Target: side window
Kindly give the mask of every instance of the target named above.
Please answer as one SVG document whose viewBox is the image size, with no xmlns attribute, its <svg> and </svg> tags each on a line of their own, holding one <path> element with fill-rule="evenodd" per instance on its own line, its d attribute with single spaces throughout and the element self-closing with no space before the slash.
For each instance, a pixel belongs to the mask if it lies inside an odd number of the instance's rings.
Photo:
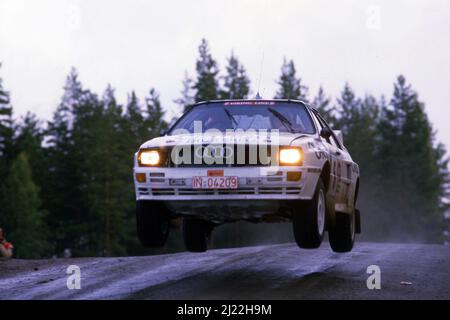
<svg viewBox="0 0 450 320">
<path fill-rule="evenodd" d="M 318 114 L 316 115 L 318 119 L 321 126 L 324 127 L 328 127 L 331 131 L 332 133 L 330 141 L 332 142 L 328 141 L 328 142 L 338 148 L 342 150 L 342 147 L 338 139 L 335 135 L 333 131 L 322 117 Z"/>
<path fill-rule="evenodd" d="M 318 133 L 320 134 L 321 129 L 323 128 L 321 123 L 314 112 L 311 112 L 312 117 L 314 121 L 317 125 Z"/>
</svg>

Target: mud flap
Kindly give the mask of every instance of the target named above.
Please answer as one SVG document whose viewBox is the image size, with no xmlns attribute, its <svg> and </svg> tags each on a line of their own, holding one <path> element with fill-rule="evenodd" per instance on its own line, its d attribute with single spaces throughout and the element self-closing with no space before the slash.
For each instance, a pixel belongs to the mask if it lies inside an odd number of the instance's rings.
<svg viewBox="0 0 450 320">
<path fill-rule="evenodd" d="M 360 211 L 357 209 L 355 209 L 355 233 L 360 234 L 361 232 L 361 228 Z"/>
</svg>

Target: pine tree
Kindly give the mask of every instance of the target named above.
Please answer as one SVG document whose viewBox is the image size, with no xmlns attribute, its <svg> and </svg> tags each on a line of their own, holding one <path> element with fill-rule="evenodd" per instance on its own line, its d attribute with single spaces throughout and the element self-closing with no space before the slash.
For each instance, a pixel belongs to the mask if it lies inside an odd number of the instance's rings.
<svg viewBox="0 0 450 320">
<path fill-rule="evenodd" d="M 337 105 L 335 109 L 338 116 L 335 121 L 334 128 L 342 130 L 343 136 L 344 144 L 349 151 L 353 160 L 359 165 L 360 171 L 360 185 L 357 205 L 363 211 L 362 226 L 363 230 L 369 230 L 363 235 L 369 239 L 376 239 L 384 232 L 385 228 L 384 224 L 389 221 L 384 211 L 382 211 L 379 205 L 382 201 L 376 198 L 376 190 L 379 184 L 378 178 L 380 173 L 377 165 L 378 155 L 376 154 L 378 138 L 378 128 L 380 103 L 372 96 L 368 95 L 362 100 L 356 96 L 348 83 L 346 83 L 340 97 L 337 100 Z"/>
<path fill-rule="evenodd" d="M 142 114 L 141 106 L 140 106 L 138 97 L 136 95 L 135 91 L 132 91 L 128 96 L 126 108 L 125 112 L 125 116 L 130 119 L 132 118 L 135 119 L 140 122 L 141 119 L 143 119 Z"/>
<path fill-rule="evenodd" d="M 193 105 L 195 102 L 192 91 L 193 87 L 192 83 L 193 81 L 189 76 L 187 72 L 185 72 L 184 77 L 182 82 L 182 86 L 181 97 L 173 101 L 178 105 L 179 105 L 182 111 L 182 113 L 186 112 L 189 106 Z"/>
<path fill-rule="evenodd" d="M 0 226 L 6 227 L 7 217 L 13 214 L 8 208 L 9 202 L 9 191 L 7 185 L 4 183 L 9 175 L 11 163 L 14 156 L 13 145 L 14 131 L 13 127 L 12 110 L 9 94 L 3 87 L 1 76 L 0 78 Z"/>
<path fill-rule="evenodd" d="M 152 87 L 149 92 L 149 96 L 146 99 L 146 110 L 147 116 L 145 120 L 145 123 L 148 129 L 149 135 L 147 140 L 160 135 L 161 130 L 167 129 L 167 124 L 163 118 L 165 113 L 162 108 L 161 105 L 158 92 Z"/>
<path fill-rule="evenodd" d="M 3 88 L 2 79 L 0 76 L 0 160 L 5 162 L 4 164 L 5 166 L 7 161 L 14 157 L 13 146 L 13 140 L 14 132 L 12 114 L 13 112 L 12 107 L 10 104 L 10 100 L 9 93 Z"/>
<path fill-rule="evenodd" d="M 250 87 L 249 89 L 250 81 L 243 66 L 232 52 L 228 60 L 228 65 L 226 66 L 226 70 L 227 74 L 223 77 L 224 83 L 223 88 L 220 95 L 222 99 L 242 99 L 246 98 L 249 93 Z"/>
<path fill-rule="evenodd" d="M 406 240 L 411 239 L 429 241 L 438 241 L 440 232 L 442 218 L 441 201 L 440 197 L 444 192 L 444 181 L 448 173 L 446 169 L 443 173 L 440 164 L 444 163 L 442 147 L 434 147 L 434 135 L 423 105 L 418 99 L 417 94 L 406 81 L 403 76 L 399 76 L 394 86 L 394 93 L 389 105 L 382 108 L 382 118 L 378 127 L 380 136 L 379 141 L 379 172 L 383 172 L 383 182 L 382 187 L 379 191 L 380 197 L 385 200 L 385 211 L 390 213 L 390 225 L 387 229 L 387 237 L 396 231 L 395 226 L 401 225 L 406 232 L 401 236 Z"/>
<path fill-rule="evenodd" d="M 205 101 L 210 100 L 218 99 L 219 95 L 219 90 L 217 76 L 219 71 L 218 70 L 217 63 L 212 57 L 209 50 L 208 44 L 206 39 L 202 39 L 201 43 L 199 47 L 199 57 L 196 63 L 197 78 L 195 83 L 193 87 L 195 90 L 195 102 Z"/>
<path fill-rule="evenodd" d="M 115 97 L 115 91 L 110 84 L 108 84 L 103 95 L 103 103 L 104 109 L 112 115 L 117 118 L 121 117 L 123 111 L 121 105 L 117 103 L 117 101 Z"/>
<path fill-rule="evenodd" d="M 327 96 L 325 94 L 322 86 L 320 86 L 317 94 L 314 98 L 312 104 L 313 107 L 317 109 L 322 117 L 333 127 L 336 121 L 336 119 L 334 113 L 334 109 L 330 104 L 330 98 Z"/>
<path fill-rule="evenodd" d="M 43 149 L 44 131 L 42 123 L 35 114 L 28 112 L 22 119 L 18 125 L 17 136 L 15 139 L 15 147 L 18 152 L 24 152 L 31 160 L 30 165 L 32 173 L 32 180 L 38 185 L 41 190 L 40 196 L 48 190 L 45 190 L 48 174 L 48 166 L 44 147 Z"/>
<path fill-rule="evenodd" d="M 284 58 L 283 63 L 281 70 L 281 74 L 279 79 L 277 82 L 280 87 L 276 94 L 275 99 L 296 99 L 308 102 L 307 94 L 308 92 L 308 88 L 302 84 L 302 80 L 299 76 L 297 79 L 295 66 L 293 60 L 288 61 Z"/>
<path fill-rule="evenodd" d="M 128 181 L 130 165 L 126 160 L 131 156 L 127 153 L 126 143 L 122 123 L 122 106 L 117 103 L 113 89 L 109 84 L 105 91 L 101 102 L 103 107 L 89 119 L 84 119 L 85 131 L 96 138 L 84 152 L 84 157 L 85 170 L 90 173 L 86 182 L 86 204 L 91 222 L 95 229 L 90 229 L 87 235 L 89 239 L 89 249 L 91 253 L 109 256 L 127 254 L 121 237 L 127 222 L 125 218 L 128 201 Z"/>
<path fill-rule="evenodd" d="M 135 204 L 134 183 L 133 179 L 130 175 L 132 165 L 132 156 L 139 148 L 142 143 L 149 139 L 149 131 L 144 116 L 144 112 L 140 102 L 134 91 L 128 97 L 125 114 L 123 118 L 123 135 L 121 141 L 125 151 L 122 152 L 122 157 L 121 162 L 125 167 L 126 171 L 123 180 L 125 184 L 122 191 L 124 194 L 124 212 L 126 221 L 123 228 L 121 238 L 126 248 L 128 254 L 142 253 L 143 249 L 137 239 L 135 232 Z"/>
<path fill-rule="evenodd" d="M 354 122 L 354 118 L 358 116 L 361 108 L 361 99 L 357 98 L 350 85 L 346 83 L 342 92 L 340 98 L 337 99 L 337 104 L 336 109 L 339 114 L 339 118 L 336 122 L 336 128 L 342 130 L 344 137 L 348 136 L 351 127 Z"/>
<path fill-rule="evenodd" d="M 124 127 L 123 130 L 129 142 L 128 144 L 129 148 L 131 154 L 135 152 L 140 145 L 145 141 L 148 140 L 148 129 L 146 126 L 144 117 L 142 107 L 137 96 L 133 90 L 128 96 L 128 100 L 126 105 L 125 112 L 123 119 L 123 123 Z"/>
<path fill-rule="evenodd" d="M 379 113 L 379 105 L 376 99 L 372 96 L 368 95 L 362 100 L 356 97 L 348 82 L 341 93 L 341 97 L 337 99 L 337 105 L 336 110 L 338 110 L 339 118 L 335 120 L 336 125 L 336 129 L 342 130 L 344 139 L 344 144 L 349 150 L 353 158 L 362 166 L 368 169 L 372 162 L 377 131 L 376 129 Z"/>
<path fill-rule="evenodd" d="M 355 109 L 350 112 L 352 118 L 344 120 L 345 119 L 340 119 L 340 123 L 344 123 L 345 132 L 344 137 L 344 143 L 350 152 L 352 157 L 359 165 L 361 169 L 361 178 L 365 183 L 365 185 L 370 185 L 376 173 L 376 166 L 374 160 L 375 157 L 378 133 L 377 132 L 377 127 L 379 119 L 379 114 L 380 104 L 373 96 L 367 95 L 359 104 L 354 104 Z"/>
<path fill-rule="evenodd" d="M 3 208 L 4 214 L 0 215 L 0 223 L 8 232 L 8 239 L 15 244 L 15 258 L 28 258 L 32 259 L 45 257 L 48 249 L 46 238 L 47 238 L 47 230 L 44 221 L 44 212 L 40 210 L 41 203 L 39 197 L 39 192 L 38 188 L 32 179 L 31 169 L 29 165 L 28 159 L 25 153 L 20 153 L 17 158 L 13 161 L 9 175 L 6 179 L 3 197 L 8 199 Z"/>
<path fill-rule="evenodd" d="M 81 83 L 78 78 L 78 71 L 73 67 L 66 79 L 63 96 L 60 103 L 57 108 L 56 112 L 54 114 L 53 120 L 49 125 L 49 130 L 52 134 L 52 138 L 49 142 L 53 145 L 60 143 L 66 144 L 64 140 L 66 140 L 70 130 L 72 130 L 74 118 L 77 111 L 77 108 L 81 103 L 87 92 L 82 87 Z M 58 131 L 58 135 L 54 135 L 54 130 Z M 53 140 L 57 138 L 62 139 L 61 141 Z"/>
<path fill-rule="evenodd" d="M 444 243 L 450 244 L 450 180 L 450 173 L 449 169 L 450 159 L 447 155 L 445 146 L 441 143 L 438 143 L 434 149 L 434 156 L 437 161 L 437 178 L 435 182 L 436 185 L 440 186 L 439 200 L 441 199 L 438 211 L 442 213 L 443 219 L 443 233 L 442 231 Z"/>
<path fill-rule="evenodd" d="M 53 119 L 49 124 L 46 134 L 46 158 L 48 166 L 48 175 L 47 182 L 44 188 L 46 191 L 42 193 L 44 206 L 49 213 L 47 220 L 50 232 L 49 237 L 55 253 L 60 254 L 65 248 L 73 250 L 75 255 L 79 254 L 86 242 L 85 234 L 88 224 L 86 220 L 87 211 L 83 197 L 85 187 L 82 181 L 87 174 L 84 170 L 83 163 L 83 143 L 76 144 L 74 140 L 74 130 L 80 131 L 76 120 L 80 118 L 87 109 L 83 104 L 87 104 L 88 92 L 83 89 L 76 70 L 73 67 L 65 81 L 63 97 L 54 114 Z M 90 137 L 87 142 L 92 141 L 94 137 Z"/>
</svg>

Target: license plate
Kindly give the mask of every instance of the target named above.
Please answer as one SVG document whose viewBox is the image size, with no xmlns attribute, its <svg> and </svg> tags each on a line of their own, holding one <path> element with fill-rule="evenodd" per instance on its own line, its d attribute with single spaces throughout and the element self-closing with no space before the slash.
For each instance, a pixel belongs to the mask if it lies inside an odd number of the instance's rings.
<svg viewBox="0 0 450 320">
<path fill-rule="evenodd" d="M 210 177 L 200 176 L 194 176 L 192 180 L 192 188 L 195 189 L 237 189 L 238 185 L 238 176 L 214 176 Z"/>
</svg>

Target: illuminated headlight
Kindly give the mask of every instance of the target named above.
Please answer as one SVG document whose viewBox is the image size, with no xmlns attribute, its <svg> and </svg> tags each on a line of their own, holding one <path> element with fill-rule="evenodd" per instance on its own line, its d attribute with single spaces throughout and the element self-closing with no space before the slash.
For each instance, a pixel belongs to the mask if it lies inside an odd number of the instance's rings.
<svg viewBox="0 0 450 320">
<path fill-rule="evenodd" d="M 279 155 L 280 164 L 285 165 L 300 165 L 302 161 L 302 154 L 301 149 L 297 148 L 284 148 L 286 149 L 281 149 Z"/>
<path fill-rule="evenodd" d="M 160 162 L 160 155 L 158 151 L 156 150 L 144 150 L 139 153 L 138 158 L 138 162 L 140 166 L 155 166 L 159 164 Z"/>
</svg>

